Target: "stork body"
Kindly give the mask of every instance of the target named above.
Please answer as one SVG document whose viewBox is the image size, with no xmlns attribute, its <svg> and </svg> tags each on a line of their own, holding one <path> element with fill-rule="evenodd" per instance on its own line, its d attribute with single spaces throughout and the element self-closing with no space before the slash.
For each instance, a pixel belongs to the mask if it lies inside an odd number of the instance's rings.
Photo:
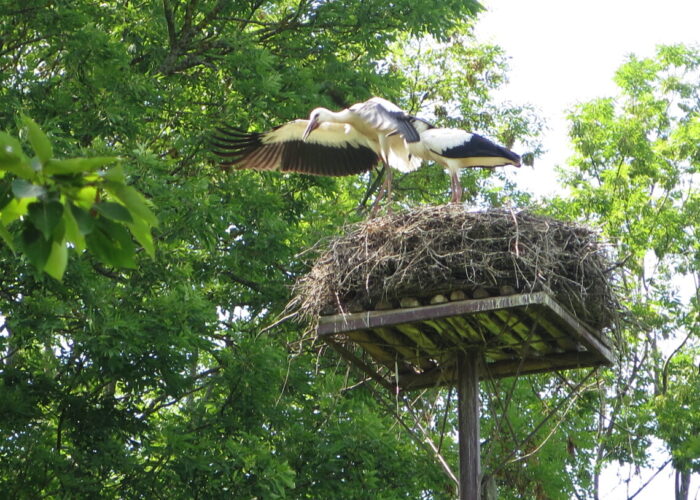
<svg viewBox="0 0 700 500">
<path fill-rule="evenodd" d="M 415 126 L 420 134 L 420 141 L 409 145 L 409 152 L 427 161 L 433 161 L 445 167 L 450 172 L 451 182 L 452 202 L 457 203 L 461 202 L 462 190 L 459 174 L 462 168 L 490 168 L 509 165 L 520 167 L 521 163 L 519 155 L 477 134 L 454 128 L 436 128 L 424 120 L 416 119 Z"/>
</svg>

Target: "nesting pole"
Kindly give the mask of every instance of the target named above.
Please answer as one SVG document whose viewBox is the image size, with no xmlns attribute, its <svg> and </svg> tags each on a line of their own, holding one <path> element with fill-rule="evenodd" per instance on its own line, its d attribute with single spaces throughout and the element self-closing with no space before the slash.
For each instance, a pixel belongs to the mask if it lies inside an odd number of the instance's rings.
<svg viewBox="0 0 700 500">
<path fill-rule="evenodd" d="M 481 500 L 479 380 L 483 380 L 612 364 L 614 347 L 602 330 L 611 328 L 617 304 L 607 273 L 611 266 L 591 229 L 531 214 L 502 211 L 468 213 L 457 207 L 427 207 L 365 222 L 335 242 L 298 286 L 297 305 L 316 325 L 316 336 L 334 348 L 341 356 L 393 393 L 443 386 L 457 387 L 458 399 L 460 474 L 459 500 Z"/>
<path fill-rule="evenodd" d="M 478 369 L 479 359 L 479 354 L 477 350 L 473 349 L 457 353 L 457 379 L 459 434 L 460 478 L 459 495 L 460 500 L 480 500 L 480 426 L 479 373 Z"/>
</svg>

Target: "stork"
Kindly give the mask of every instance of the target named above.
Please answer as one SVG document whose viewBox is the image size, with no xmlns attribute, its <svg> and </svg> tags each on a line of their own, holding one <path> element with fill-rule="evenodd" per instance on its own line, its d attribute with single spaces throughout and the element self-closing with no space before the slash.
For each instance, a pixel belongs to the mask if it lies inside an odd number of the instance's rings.
<svg viewBox="0 0 700 500">
<path fill-rule="evenodd" d="M 380 97 L 373 97 L 365 102 L 356 104 L 339 112 L 334 112 L 322 107 L 314 109 L 310 114 L 308 126 L 302 138 L 306 140 L 321 123 L 342 123 L 350 125 L 369 139 L 378 142 L 380 157 L 385 166 L 385 179 L 381 190 L 373 204 L 372 213 L 376 211 L 383 196 L 391 201 L 392 175 L 392 167 L 404 172 L 415 170 L 421 165 L 421 160 L 409 152 L 409 144 L 420 142 L 420 136 L 414 125 L 416 118 L 406 113 L 394 104 Z"/>
<path fill-rule="evenodd" d="M 433 161 L 443 166 L 450 172 L 451 178 L 452 203 L 460 203 L 463 190 L 459 177 L 459 173 L 462 168 L 492 168 L 500 166 L 512 165 L 516 167 L 522 166 L 520 156 L 480 135 L 455 128 L 437 128 L 425 120 L 416 118 L 413 125 L 419 132 L 421 140 L 408 144 L 410 153 L 427 161 Z"/>
<path fill-rule="evenodd" d="M 420 166 L 421 160 L 409 152 L 409 144 L 420 141 L 420 135 L 413 125 L 416 119 L 385 99 L 374 97 L 337 113 L 322 107 L 312 110 L 308 120 L 295 120 L 265 133 L 244 133 L 232 128 L 220 128 L 213 145 L 219 149 L 215 153 L 230 159 L 223 165 L 235 165 L 239 168 L 252 168 L 260 170 L 292 171 L 309 174 L 338 176 L 355 174 L 371 170 L 380 160 L 387 166 L 383 190 L 374 202 L 374 211 L 385 192 L 389 199 L 391 195 L 391 166 L 405 172 L 414 170 Z"/>
</svg>

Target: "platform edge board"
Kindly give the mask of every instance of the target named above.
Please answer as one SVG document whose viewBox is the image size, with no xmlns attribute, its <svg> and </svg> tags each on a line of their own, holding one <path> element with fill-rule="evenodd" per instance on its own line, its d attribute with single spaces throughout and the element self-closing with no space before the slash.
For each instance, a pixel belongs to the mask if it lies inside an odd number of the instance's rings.
<svg viewBox="0 0 700 500">
<path fill-rule="evenodd" d="M 543 303 L 544 297 L 548 297 L 545 292 L 536 292 L 534 293 L 492 297 L 481 299 L 469 299 L 439 304 L 408 308 L 341 314 L 320 317 L 317 332 L 319 336 L 341 333 L 358 329 L 364 329 L 388 325 L 420 321 L 434 318 L 439 315 L 448 316 L 481 312 Z"/>
<path fill-rule="evenodd" d="M 608 339 L 601 335 L 596 335 L 588 329 L 580 322 L 566 309 L 545 293 L 544 304 L 557 314 L 573 331 L 590 350 L 598 353 L 603 357 L 611 364 L 614 359 L 612 351 Z"/>
</svg>

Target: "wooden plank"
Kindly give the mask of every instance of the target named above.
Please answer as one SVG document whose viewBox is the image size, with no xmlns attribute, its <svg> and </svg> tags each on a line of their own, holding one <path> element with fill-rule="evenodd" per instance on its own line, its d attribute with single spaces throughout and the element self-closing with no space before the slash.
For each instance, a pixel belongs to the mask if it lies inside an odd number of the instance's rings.
<svg viewBox="0 0 700 500">
<path fill-rule="evenodd" d="M 605 365 L 605 359 L 596 353 L 586 352 L 569 352 L 540 358 L 534 358 L 522 360 L 516 359 L 488 363 L 480 373 L 480 377 L 484 379 L 488 377 L 496 379 L 519 375 L 525 375 L 558 370 L 574 369 Z M 445 366 L 420 374 L 407 374 L 399 376 L 399 385 L 402 390 L 413 390 L 429 388 L 447 385 L 455 385 L 457 378 L 456 368 L 452 366 Z"/>
<path fill-rule="evenodd" d="M 478 331 L 474 327 L 467 319 L 458 315 L 457 316 L 445 317 L 444 320 L 448 322 L 455 330 L 458 334 L 470 343 L 479 344 L 485 344 L 485 337 Z"/>
<path fill-rule="evenodd" d="M 414 342 L 417 347 L 433 356 L 438 356 L 441 351 L 437 345 L 425 334 L 420 329 L 417 325 L 411 324 L 395 324 L 394 327 L 403 334 Z"/>
<path fill-rule="evenodd" d="M 457 357 L 457 367 L 458 377 L 457 384 L 458 404 L 458 436 L 460 463 L 460 473 L 459 500 L 481 500 L 480 485 L 480 432 L 479 357 L 478 351 L 474 350 L 465 351 L 459 351 Z"/>
<path fill-rule="evenodd" d="M 520 339 L 520 343 L 524 345 L 528 345 L 533 349 L 544 354 L 552 351 L 549 344 L 544 341 L 541 336 L 536 333 L 536 324 L 532 324 L 528 326 L 523 325 L 518 318 L 510 314 L 510 310 L 496 310 L 491 313 L 502 323 L 507 331 L 513 331 Z"/>
<path fill-rule="evenodd" d="M 493 346 L 501 346 L 512 349 L 517 352 L 519 356 L 526 356 L 529 348 L 524 343 L 522 339 L 511 331 L 508 327 L 489 312 L 482 312 L 471 317 L 482 325 L 490 334 L 488 341 L 488 345 Z"/>
<path fill-rule="evenodd" d="M 389 327 L 379 327 L 372 330 L 378 337 L 385 341 L 387 346 L 389 346 L 399 353 L 405 361 L 416 365 L 423 369 L 429 368 L 432 364 L 422 357 L 423 355 L 418 347 L 411 347 L 408 340 L 400 333 Z"/>
<path fill-rule="evenodd" d="M 386 350 L 380 346 L 378 340 L 369 332 L 361 330 L 358 331 L 348 332 L 347 337 L 361 346 L 361 347 L 377 361 L 392 369 L 395 365 L 397 358 L 396 354 Z"/>
<path fill-rule="evenodd" d="M 552 299 L 549 295 L 543 294 L 542 301 L 562 319 L 576 336 L 592 351 L 599 353 L 607 360 L 608 364 L 612 364 L 614 360 L 611 344 L 608 339 L 600 335 L 595 335 L 582 324 L 557 302 Z"/>
<path fill-rule="evenodd" d="M 457 347 L 463 345 L 463 339 L 450 323 L 443 319 L 441 320 L 425 320 L 423 323 L 433 328 L 444 339 L 453 347 Z"/>
<path fill-rule="evenodd" d="M 535 321 L 555 340 L 559 347 L 567 351 L 571 351 L 576 349 L 576 343 L 563 333 L 561 329 L 554 324 L 548 317 L 551 313 L 547 314 L 545 308 L 541 307 L 527 307 L 515 309 L 521 314 L 525 315 Z"/>
<path fill-rule="evenodd" d="M 501 323 L 496 322 L 490 317 L 489 313 L 480 313 L 471 316 L 472 321 L 478 322 L 491 332 L 487 345 L 496 348 L 508 348 L 518 352 L 520 355 L 524 355 L 526 351 L 522 338 L 511 330 L 511 328 L 506 327 Z"/>
</svg>

